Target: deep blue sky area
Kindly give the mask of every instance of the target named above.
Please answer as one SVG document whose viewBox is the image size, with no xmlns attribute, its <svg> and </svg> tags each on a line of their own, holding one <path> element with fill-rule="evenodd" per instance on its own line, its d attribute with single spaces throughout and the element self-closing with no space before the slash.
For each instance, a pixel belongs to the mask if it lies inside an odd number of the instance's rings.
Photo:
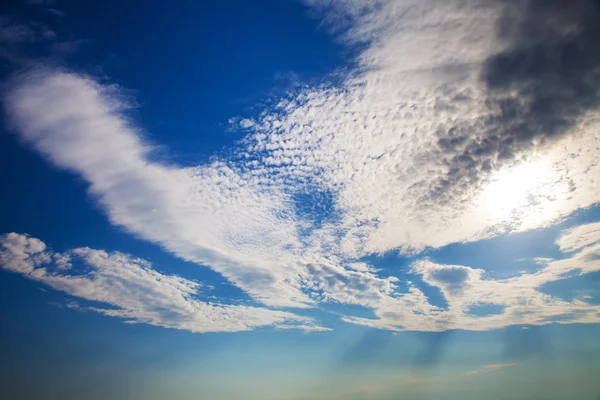
<svg viewBox="0 0 600 400">
<path fill-rule="evenodd" d="M 394 0 L 366 8 L 360 1 L 324 0 L 117 1 L 13 0 L 0 4 L 0 393 L 0 400 L 231 400 L 428 400 L 433 399 L 600 400 L 600 196 L 592 175 L 598 166 L 597 138 L 585 128 L 596 120 L 597 107 L 583 97 L 569 98 L 583 80 L 593 87 L 597 31 L 594 14 L 580 3 L 564 11 L 558 3 L 541 11 L 537 2 L 482 7 L 401 3 Z M 574 130 L 547 138 L 528 106 L 536 96 L 586 109 L 564 111 Z M 577 78 L 547 56 L 544 86 L 527 72 L 539 54 L 557 54 L 569 38 L 591 55 L 579 59 Z M 480 77 L 498 51 L 523 68 L 505 80 L 515 87 L 490 89 Z M 496 178 L 502 189 L 486 204 L 467 202 L 492 190 Z M 240 121 L 247 119 L 272 125 L 273 138 Z M 489 26 L 513 17 L 511 36 Z M 486 211 L 453 221 L 471 203 Z M 515 95 L 523 108 L 510 113 L 501 107 Z M 531 144 L 514 129 L 533 124 Z M 490 205 L 513 207 L 493 221 Z M 528 227 L 519 225 L 530 212 L 542 216 Z M 562 26 L 578 26 L 579 37 L 560 31 Z M 111 114 L 108 99 L 126 106 Z M 33 251 L 35 237 L 46 244 L 45 250 Z M 274 106 L 288 99 L 287 114 Z M 145 154 L 138 143 L 150 144 L 154 150 Z M 457 190 L 442 194 L 442 182 Z M 259 151 L 243 147 L 262 142 Z M 516 155 L 502 162 L 500 152 Z M 83 93 L 73 101 L 72 87 Z M 488 234 L 500 226 L 505 234 Z M 519 59 L 533 48 L 531 59 Z"/>
<path fill-rule="evenodd" d="M 348 48 L 331 40 L 325 29 L 319 27 L 320 20 L 308 17 L 308 9 L 297 1 L 262 1 L 258 3 L 226 0 L 217 2 L 180 1 L 176 7 L 161 1 L 137 2 L 90 2 L 85 8 L 76 2 L 64 5 L 66 11 L 76 22 L 72 28 L 82 38 L 94 38 L 82 44 L 81 56 L 75 61 L 84 71 L 102 64 L 98 74 L 110 76 L 113 83 L 124 84 L 139 105 L 132 117 L 142 121 L 150 139 L 168 147 L 178 161 L 196 162 L 242 137 L 243 131 L 228 129 L 228 120 L 234 116 L 253 115 L 260 103 L 293 88 L 298 82 L 318 82 L 335 69 L 345 67 L 350 58 Z"/>
<path fill-rule="evenodd" d="M 169 148 L 163 156 L 181 163 L 195 163 L 210 156 L 244 136 L 242 130 L 229 127 L 228 121 L 231 117 L 253 115 L 262 102 L 267 102 L 302 83 L 320 83 L 329 73 L 352 64 L 352 47 L 334 41 L 318 19 L 310 17 L 308 9 L 298 1 L 267 1 L 253 2 L 226 0 L 217 2 L 180 1 L 176 7 L 162 1 L 134 2 L 90 1 L 83 5 L 79 2 L 60 2 L 64 17 L 24 8 L 17 1 L 6 6 L 6 13 L 26 12 L 36 14 L 51 26 L 58 26 L 58 36 L 78 47 L 78 51 L 68 55 L 69 66 L 123 87 L 135 108 L 130 114 L 134 122 L 143 121 L 142 128 L 148 140 Z"/>
</svg>

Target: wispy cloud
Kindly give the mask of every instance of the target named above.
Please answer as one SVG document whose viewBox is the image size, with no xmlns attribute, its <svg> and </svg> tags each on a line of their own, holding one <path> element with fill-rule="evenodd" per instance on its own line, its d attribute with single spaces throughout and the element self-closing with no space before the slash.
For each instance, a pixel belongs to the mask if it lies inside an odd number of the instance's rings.
<svg viewBox="0 0 600 400">
<path fill-rule="evenodd" d="M 69 308 L 82 309 L 124 319 L 127 323 L 140 323 L 195 332 L 227 332 L 251 330 L 259 327 L 294 328 L 310 331 L 328 330 L 315 324 L 310 318 L 298 316 L 290 313 L 240 305 L 227 305 L 200 301 L 196 297 L 202 284 L 173 275 L 164 275 L 155 270 L 149 262 L 126 254 L 86 248 L 77 248 L 64 253 L 53 252 L 39 239 L 15 233 L 0 236 L 0 266 L 9 271 L 17 273 L 81 300 L 96 302 L 102 305 L 83 307 L 70 302 Z M 65 266 L 76 262 L 81 264 L 81 268 L 66 271 Z"/>
<path fill-rule="evenodd" d="M 242 170 L 226 162 L 216 161 L 209 165 L 192 168 L 180 168 L 149 161 L 148 157 L 152 149 L 119 114 L 126 105 L 119 101 L 114 88 L 101 86 L 87 78 L 68 73 L 50 71 L 31 74 L 21 78 L 6 99 L 7 108 L 22 138 L 58 165 L 81 174 L 90 184 L 90 191 L 104 207 L 112 222 L 161 245 L 184 259 L 210 266 L 259 299 L 270 305 L 304 307 L 313 302 L 300 290 L 303 265 L 299 265 L 301 248 L 293 215 L 287 213 L 288 195 L 277 185 L 265 182 L 266 177 Z"/>
<path fill-rule="evenodd" d="M 9 45 L 34 41 L 38 37 L 38 33 L 31 26 L 11 20 L 11 18 L 4 16 L 0 16 L 0 42 L 4 45 Z"/>
<path fill-rule="evenodd" d="M 574 227 L 563 232 L 556 242 L 556 243 L 563 252 L 571 252 L 576 251 L 584 247 L 600 242 L 600 223 L 591 223 Z"/>
<path fill-rule="evenodd" d="M 478 369 L 464 372 L 465 375 L 469 375 L 469 376 L 496 371 L 505 368 L 513 367 L 517 365 L 518 364 L 489 364 L 491 365 L 486 365 Z"/>
</svg>

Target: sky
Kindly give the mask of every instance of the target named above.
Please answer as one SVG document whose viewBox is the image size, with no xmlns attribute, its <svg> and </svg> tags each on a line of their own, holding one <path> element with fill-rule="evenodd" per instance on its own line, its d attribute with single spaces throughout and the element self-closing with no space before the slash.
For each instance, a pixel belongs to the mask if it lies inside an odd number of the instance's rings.
<svg viewBox="0 0 600 400">
<path fill-rule="evenodd" d="M 589 0 L 452 1 L 418 0 L 230 0 L 193 2 L 28 0 L 3 2 L 0 8 L 0 369 L 0 396 L 7 399 L 224 400 L 387 400 L 480 399 L 599 400 L 600 396 L 600 106 L 600 2 Z"/>
</svg>

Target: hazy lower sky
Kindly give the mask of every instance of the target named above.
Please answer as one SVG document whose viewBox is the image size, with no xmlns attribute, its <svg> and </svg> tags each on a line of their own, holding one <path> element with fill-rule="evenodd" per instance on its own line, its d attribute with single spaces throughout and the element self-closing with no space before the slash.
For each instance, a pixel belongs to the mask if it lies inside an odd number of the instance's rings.
<svg viewBox="0 0 600 400">
<path fill-rule="evenodd" d="M 379 400 L 480 399 L 599 400 L 600 384 L 600 2 L 589 0 L 455 1 L 391 0 L 369 1 L 339 0 L 103 1 L 31 0 L 4 2 L 0 8 L 0 95 L 3 109 L 0 136 L 0 397 L 8 399 L 223 400 Z"/>
</svg>

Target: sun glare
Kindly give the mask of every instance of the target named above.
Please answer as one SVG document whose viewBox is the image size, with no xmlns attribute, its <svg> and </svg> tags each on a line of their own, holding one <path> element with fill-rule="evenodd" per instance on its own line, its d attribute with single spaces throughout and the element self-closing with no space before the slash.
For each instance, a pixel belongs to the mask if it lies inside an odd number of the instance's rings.
<svg viewBox="0 0 600 400">
<path fill-rule="evenodd" d="M 536 161 L 519 164 L 513 167 L 501 170 L 494 176 L 482 194 L 482 199 L 483 207 L 488 217 L 494 220 L 503 219 L 510 216 L 515 210 L 534 205 L 536 197 L 542 192 L 546 192 L 549 186 L 555 182 L 555 173 L 549 159 L 545 158 Z"/>
</svg>

